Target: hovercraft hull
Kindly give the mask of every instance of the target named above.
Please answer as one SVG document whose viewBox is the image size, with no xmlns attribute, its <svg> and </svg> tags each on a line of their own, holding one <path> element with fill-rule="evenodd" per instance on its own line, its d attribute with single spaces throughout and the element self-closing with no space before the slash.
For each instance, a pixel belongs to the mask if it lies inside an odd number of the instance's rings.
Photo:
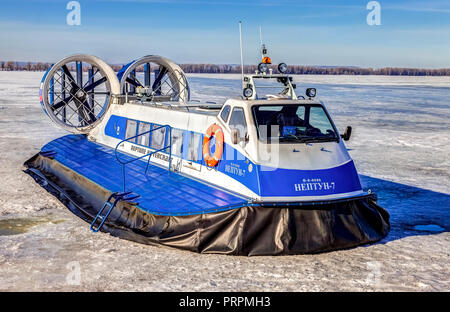
<svg viewBox="0 0 450 312">
<path fill-rule="evenodd" d="M 389 213 L 376 204 L 376 196 L 372 194 L 338 201 L 316 202 L 256 203 L 247 198 L 226 191 L 150 164 L 145 175 L 146 162 L 137 161 L 127 168 L 127 187 L 140 196 L 135 202 L 119 201 L 100 230 L 122 238 L 146 244 L 158 244 L 203 253 L 215 253 L 237 255 L 280 255 L 314 253 L 354 247 L 359 245 L 376 242 L 386 236 L 389 230 Z M 69 135 L 53 141 L 43 147 L 42 152 L 33 157 L 25 163 L 26 171 L 50 192 L 56 196 L 74 213 L 89 223 L 93 221 L 110 195 L 122 189 L 122 168 L 115 159 L 113 149 L 91 142 L 84 135 Z"/>
</svg>

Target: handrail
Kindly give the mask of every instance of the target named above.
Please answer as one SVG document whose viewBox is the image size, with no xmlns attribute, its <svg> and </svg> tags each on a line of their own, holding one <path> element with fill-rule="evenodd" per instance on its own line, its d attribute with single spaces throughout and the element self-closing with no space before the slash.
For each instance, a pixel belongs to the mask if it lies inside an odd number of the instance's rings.
<svg viewBox="0 0 450 312">
<path fill-rule="evenodd" d="M 168 170 L 170 174 L 171 168 L 171 163 L 172 133 L 172 127 L 169 125 L 162 125 L 145 132 L 141 133 L 129 138 L 123 140 L 118 143 L 115 148 L 115 156 L 117 161 L 122 164 L 123 178 L 123 190 L 125 193 L 126 189 L 125 170 L 125 166 L 130 163 L 146 157 L 148 156 L 148 159 L 145 171 L 146 175 L 151 157 L 155 153 L 163 151 L 169 148 L 169 159 Z M 127 161 L 122 161 L 119 157 L 118 151 L 118 147 L 125 142 L 129 141 L 136 138 L 150 133 L 161 128 L 166 128 L 165 135 L 169 134 L 169 145 L 167 145 L 167 139 L 165 139 L 164 146 L 163 148 L 153 151 L 149 153 Z M 148 148 L 152 149 L 151 147 Z"/>
</svg>

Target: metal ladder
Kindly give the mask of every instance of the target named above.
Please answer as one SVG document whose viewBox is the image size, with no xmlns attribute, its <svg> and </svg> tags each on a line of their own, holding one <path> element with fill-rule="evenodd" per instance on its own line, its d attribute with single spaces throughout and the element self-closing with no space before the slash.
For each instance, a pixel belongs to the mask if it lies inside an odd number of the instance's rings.
<svg viewBox="0 0 450 312">
<path fill-rule="evenodd" d="M 92 222 L 90 229 L 94 232 L 98 232 L 102 227 L 114 208 L 119 201 L 131 201 L 136 199 L 140 197 L 140 195 L 130 195 L 134 192 L 129 191 L 129 192 L 120 193 L 116 192 L 111 194 L 98 213 Z M 108 207 L 109 208 L 106 213 L 107 214 L 102 215 L 103 211 Z M 97 221 L 101 222 L 96 226 Z"/>
</svg>

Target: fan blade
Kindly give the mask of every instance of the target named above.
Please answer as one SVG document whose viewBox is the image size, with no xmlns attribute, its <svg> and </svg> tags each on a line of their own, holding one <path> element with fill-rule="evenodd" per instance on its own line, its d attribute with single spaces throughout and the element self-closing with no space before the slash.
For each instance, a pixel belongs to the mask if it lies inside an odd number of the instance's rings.
<svg viewBox="0 0 450 312">
<path fill-rule="evenodd" d="M 66 65 L 64 65 L 60 68 L 62 68 L 65 74 L 69 77 L 70 83 L 72 86 L 73 87 L 77 87 L 77 85 L 72 75 Z"/>
<path fill-rule="evenodd" d="M 83 108 L 85 116 L 87 112 L 88 115 L 86 119 L 85 117 L 85 120 L 88 120 L 90 124 L 96 121 L 97 119 L 95 115 L 94 116 L 93 108 L 91 108 L 86 99 L 83 103 Z"/>
<path fill-rule="evenodd" d="M 78 111 L 79 121 L 81 121 L 84 125 L 88 125 L 96 121 L 97 119 L 90 108 L 88 103 L 86 100 L 83 102 L 78 101 L 80 100 L 75 100 L 74 102 L 76 106 Z"/>
<path fill-rule="evenodd" d="M 160 87 L 161 81 L 164 76 L 167 72 L 167 69 L 164 67 L 160 66 L 160 68 L 158 76 L 156 77 L 154 82 L 152 86 L 152 90 L 157 90 L 156 93 L 158 95 L 162 94 L 161 93 Z"/>
<path fill-rule="evenodd" d="M 136 87 L 143 87 L 139 82 L 128 77 L 126 78 L 126 82 L 127 82 L 131 84 Z"/>
<path fill-rule="evenodd" d="M 88 92 L 99 86 L 101 84 L 107 81 L 106 77 L 104 77 L 91 84 L 85 87 L 84 90 L 86 92 Z"/>
<path fill-rule="evenodd" d="M 70 96 L 55 104 L 51 106 L 53 110 L 59 109 L 60 108 L 64 106 L 69 103 L 72 98 L 73 98 L 73 95 L 70 95 Z"/>
</svg>

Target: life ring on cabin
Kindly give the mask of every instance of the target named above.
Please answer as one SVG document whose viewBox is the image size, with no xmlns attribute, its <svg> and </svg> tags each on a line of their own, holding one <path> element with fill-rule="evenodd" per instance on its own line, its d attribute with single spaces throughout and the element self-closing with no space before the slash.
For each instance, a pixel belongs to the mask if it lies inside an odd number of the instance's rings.
<svg viewBox="0 0 450 312">
<path fill-rule="evenodd" d="M 217 166 L 222 157 L 223 153 L 223 148 L 224 136 L 223 131 L 220 126 L 216 124 L 212 124 L 207 130 L 205 135 L 203 139 L 203 157 L 206 163 L 209 167 L 213 167 Z M 213 137 L 215 137 L 215 148 L 214 155 L 211 155 L 210 150 L 210 142 Z"/>
</svg>

